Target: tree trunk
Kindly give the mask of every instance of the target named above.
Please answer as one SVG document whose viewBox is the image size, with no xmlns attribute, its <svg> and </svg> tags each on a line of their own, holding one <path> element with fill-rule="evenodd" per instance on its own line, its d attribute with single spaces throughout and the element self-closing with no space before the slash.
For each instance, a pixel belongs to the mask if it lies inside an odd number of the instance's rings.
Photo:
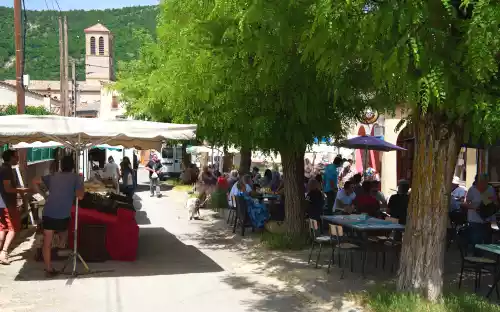
<svg viewBox="0 0 500 312">
<path fill-rule="evenodd" d="M 305 201 L 304 194 L 304 158 L 305 147 L 300 151 L 280 151 L 281 156 L 283 171 L 285 206 L 285 219 L 287 227 L 287 234 L 291 236 L 301 235 L 304 231 L 304 217 L 305 213 L 304 208 Z"/>
<path fill-rule="evenodd" d="M 183 143 L 182 146 L 182 165 L 184 170 L 190 167 L 192 163 L 191 162 L 191 154 L 188 154 L 186 150 L 187 148 L 187 143 Z"/>
<path fill-rule="evenodd" d="M 397 287 L 399 291 L 406 291 L 415 292 L 432 301 L 438 300 L 442 293 L 445 244 L 449 202 L 451 190 L 451 184 L 458 155 L 463 136 L 463 131 L 459 125 L 448 126 L 437 118 L 429 113 L 424 116 L 415 116 L 413 124 L 415 128 L 415 154 L 413 166 L 412 188 L 408 210 L 407 222 L 403 240 L 400 265 L 398 272 Z"/>
<path fill-rule="evenodd" d="M 229 172 L 232 170 L 233 166 L 233 160 L 234 154 L 228 152 L 226 148 L 225 147 L 224 152 L 222 168 L 222 172 Z"/>
<path fill-rule="evenodd" d="M 240 157 L 241 155 L 239 168 L 238 170 L 241 177 L 241 175 L 249 174 L 251 170 L 250 168 L 251 166 L 251 153 L 252 155 L 251 149 L 246 147 L 242 147 L 240 151 Z"/>
</svg>

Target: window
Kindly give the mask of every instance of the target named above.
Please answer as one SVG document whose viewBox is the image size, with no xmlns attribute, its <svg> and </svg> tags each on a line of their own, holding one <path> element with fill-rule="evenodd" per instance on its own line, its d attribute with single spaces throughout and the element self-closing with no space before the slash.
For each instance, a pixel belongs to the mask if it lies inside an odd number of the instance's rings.
<svg viewBox="0 0 500 312">
<path fill-rule="evenodd" d="M 104 55 L 104 39 L 101 35 L 101 37 L 99 37 L 99 55 Z"/>
<path fill-rule="evenodd" d="M 166 147 L 168 148 L 163 148 L 162 151 L 162 158 L 173 159 L 174 155 L 173 156 L 174 152 L 172 147 Z"/>
<path fill-rule="evenodd" d="M 91 55 L 95 55 L 96 53 L 96 42 L 95 37 L 91 37 L 90 40 L 90 53 Z"/>
<path fill-rule="evenodd" d="M 112 100 L 111 107 L 113 109 L 118 109 L 118 105 L 119 105 L 117 96 L 112 96 Z"/>
</svg>

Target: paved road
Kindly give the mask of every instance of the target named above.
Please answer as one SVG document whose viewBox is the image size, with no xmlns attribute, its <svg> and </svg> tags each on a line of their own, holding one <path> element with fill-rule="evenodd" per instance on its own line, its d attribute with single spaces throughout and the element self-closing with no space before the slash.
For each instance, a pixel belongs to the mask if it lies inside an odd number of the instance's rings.
<svg viewBox="0 0 500 312">
<path fill-rule="evenodd" d="M 163 191 L 163 198 L 150 198 L 146 186 L 141 186 L 142 191 L 138 193 L 141 208 L 137 215 L 140 226 L 140 235 L 138 259 L 135 263 L 110 262 L 90 264 L 92 269 L 97 270 L 113 269 L 115 271 L 74 279 L 63 277 L 51 281 L 44 278 L 41 264 L 33 261 L 30 249 L 33 239 L 28 239 L 16 248 L 13 253 L 15 261 L 12 265 L 0 267 L 0 311 L 5 312 L 31 311 L 44 312 L 89 312 L 183 311 L 188 312 L 209 311 L 228 312 L 251 311 L 311 311 L 306 299 L 289 289 L 282 283 L 255 270 L 260 264 L 245 262 L 236 251 L 223 245 L 218 249 L 216 239 L 210 244 L 202 244 L 200 238 L 206 243 L 209 238 L 201 228 L 211 221 L 189 221 L 184 205 L 188 195 L 174 191 Z M 139 172 L 139 182 L 146 182 L 144 172 Z"/>
</svg>

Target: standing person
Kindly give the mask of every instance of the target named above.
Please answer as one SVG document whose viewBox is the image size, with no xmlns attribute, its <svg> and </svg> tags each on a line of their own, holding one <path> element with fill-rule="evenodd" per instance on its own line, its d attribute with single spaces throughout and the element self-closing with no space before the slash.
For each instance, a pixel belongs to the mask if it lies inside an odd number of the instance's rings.
<svg viewBox="0 0 500 312">
<path fill-rule="evenodd" d="M 239 175 L 237 170 L 232 170 L 230 173 L 230 178 L 229 176 L 228 182 L 229 190 L 231 190 L 231 189 L 235 183 L 237 183 L 239 179 Z"/>
<path fill-rule="evenodd" d="M 156 192 L 156 189 L 159 183 L 159 176 L 160 170 L 162 166 L 161 162 L 156 154 L 153 154 L 151 159 L 148 163 L 145 168 L 149 173 L 150 183 L 150 197 L 154 197 Z M 161 198 L 161 193 L 157 192 L 156 196 Z"/>
<path fill-rule="evenodd" d="M 271 191 L 276 192 L 278 188 L 279 187 L 281 182 L 281 178 L 280 173 L 276 170 L 275 169 L 272 173 L 271 190 Z"/>
<path fill-rule="evenodd" d="M 136 183 L 135 187 L 136 185 L 137 187 L 137 174 L 139 166 L 139 161 L 137 153 L 137 150 L 134 149 L 133 154 L 133 166 L 134 176 Z"/>
<path fill-rule="evenodd" d="M 61 172 L 57 172 L 53 174 L 34 179 L 33 184 L 37 189 L 42 181 L 48 189 L 49 193 L 43 212 L 43 234 L 44 238 L 42 251 L 45 267 L 45 273 L 47 277 L 53 277 L 59 273 L 52 267 L 51 258 L 51 250 L 54 233 L 59 234 L 65 232 L 68 228 L 72 206 L 75 198 L 83 199 L 84 195 L 83 179 L 78 174 L 74 172 L 75 166 L 72 156 L 64 156 L 61 162 Z"/>
<path fill-rule="evenodd" d="M 18 164 L 18 156 L 17 151 L 9 149 L 3 152 L 2 157 L 4 162 L 0 169 L 0 177 L 1 181 L 0 186 L 0 194 L 4 201 L 3 209 L 0 208 L 0 245 L 1 249 L 0 254 L 0 264 L 10 264 L 9 257 L 9 248 L 14 238 L 16 233 L 20 231 L 21 223 L 19 210 L 17 208 L 17 193 L 24 193 L 27 189 L 17 187 L 17 180 L 14 171 L 12 167 Z"/>
<path fill-rule="evenodd" d="M 342 157 L 337 156 L 332 164 L 327 165 L 324 172 L 323 184 L 323 190 L 327 196 L 327 214 L 333 214 L 333 208 L 337 194 L 338 188 L 338 169 L 342 163 Z"/>
<path fill-rule="evenodd" d="M 116 164 L 113 157 L 111 156 L 108 157 L 108 162 L 104 167 L 104 173 L 106 178 L 110 178 L 114 180 L 118 181 L 120 176 L 120 170 L 118 164 Z"/>
<path fill-rule="evenodd" d="M 261 188 L 271 188 L 271 184 L 273 177 L 272 171 L 270 169 L 266 169 L 264 173 L 264 177 L 257 183 L 259 184 Z"/>
<path fill-rule="evenodd" d="M 123 160 L 120 165 L 121 173 L 122 184 L 120 187 L 120 191 L 126 195 L 127 197 L 132 198 L 134 193 L 135 186 L 136 186 L 134 170 L 133 171 L 132 166 L 128 157 L 124 157 Z"/>
<path fill-rule="evenodd" d="M 340 174 L 339 177 L 339 187 L 341 187 L 354 176 L 355 172 L 352 168 L 352 166 L 350 162 L 346 161 L 342 164 L 342 169 Z"/>
<path fill-rule="evenodd" d="M 253 167 L 252 172 L 252 178 L 253 184 L 258 184 L 260 179 L 261 179 L 261 176 L 259 172 L 259 168 L 257 167 Z"/>
<path fill-rule="evenodd" d="M 213 175 L 209 166 L 204 166 L 198 178 L 199 185 L 199 196 L 200 202 L 203 202 L 206 198 L 212 192 L 217 180 Z"/>
</svg>

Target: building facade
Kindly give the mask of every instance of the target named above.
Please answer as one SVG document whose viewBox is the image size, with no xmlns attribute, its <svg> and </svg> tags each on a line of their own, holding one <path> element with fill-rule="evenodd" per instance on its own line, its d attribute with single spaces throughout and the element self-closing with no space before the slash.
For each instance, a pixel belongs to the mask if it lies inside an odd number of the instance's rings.
<svg viewBox="0 0 500 312">
<path fill-rule="evenodd" d="M 59 100 L 50 97 L 42 94 L 27 90 L 25 93 L 25 105 L 30 106 L 43 107 L 50 111 L 51 108 L 58 108 L 61 104 Z M 17 105 L 17 95 L 15 86 L 9 83 L 4 82 L 0 81 L 0 106 Z"/>
<path fill-rule="evenodd" d="M 367 111 L 366 116 L 351 129 L 350 136 L 367 135 L 379 136 L 390 143 L 403 147 L 407 151 L 388 152 L 369 151 L 367 164 L 379 172 L 381 179 L 382 190 L 384 194 L 390 194 L 396 192 L 398 180 L 405 179 L 411 181 L 413 169 L 413 158 L 415 137 L 410 127 L 407 127 L 403 122 L 409 111 L 402 106 L 397 108 L 393 114 L 378 115 L 378 113 Z M 478 155 L 480 158 L 481 152 L 472 148 L 462 148 L 458 156 L 457 165 L 455 169 L 455 175 L 461 179 L 466 187 L 471 186 L 478 171 Z M 355 156 L 356 170 L 362 171 L 364 156 L 361 150 L 355 150 Z"/>
<path fill-rule="evenodd" d="M 77 76 L 75 101 L 76 103 L 76 116 L 82 117 L 111 119 L 118 118 L 122 118 L 125 112 L 124 107 L 119 101 L 118 94 L 110 88 L 115 78 L 113 50 L 113 36 L 110 30 L 103 25 L 99 23 L 84 30 L 85 36 L 85 80 L 80 80 Z M 54 101 L 61 102 L 60 93 L 60 81 L 40 80 L 28 80 L 26 90 L 49 98 Z M 8 80 L 4 82 L 15 86 L 15 80 Z M 70 81 L 68 85 L 68 90 L 73 90 L 73 83 Z M 58 114 L 55 104 L 51 110 L 52 112 Z M 72 103 L 73 98 L 69 98 L 67 103 Z M 73 107 L 69 109 L 73 112 Z"/>
</svg>

